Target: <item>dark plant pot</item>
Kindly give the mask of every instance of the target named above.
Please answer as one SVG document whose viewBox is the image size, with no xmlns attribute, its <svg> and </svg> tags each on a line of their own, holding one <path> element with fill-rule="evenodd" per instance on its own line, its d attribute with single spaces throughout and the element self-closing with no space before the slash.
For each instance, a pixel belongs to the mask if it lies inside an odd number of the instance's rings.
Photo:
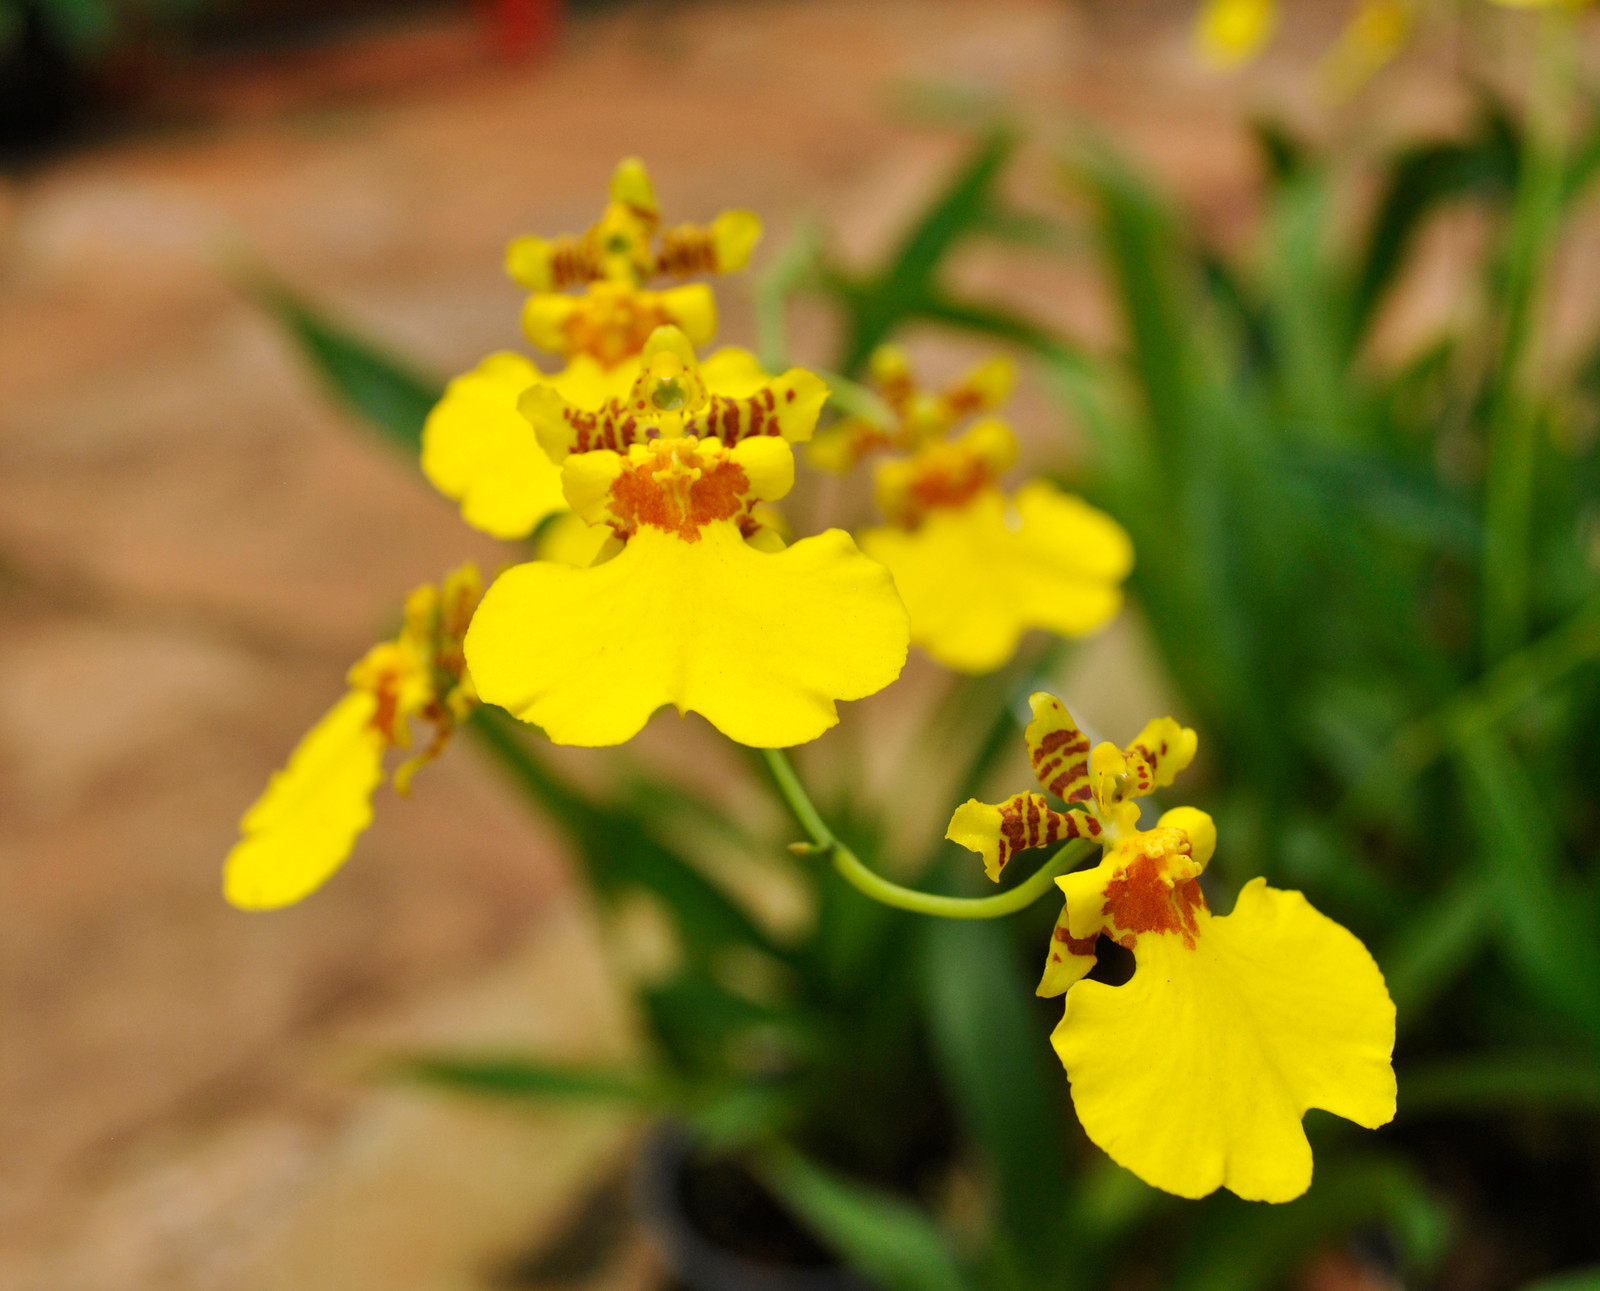
<svg viewBox="0 0 1600 1291">
<path fill-rule="evenodd" d="M 687 1291 L 876 1291 L 872 1284 L 844 1266 L 737 1161 L 699 1151 L 694 1140 L 681 1126 L 666 1124 L 654 1131 L 646 1142 L 637 1166 L 636 1192 L 640 1216 L 657 1241 L 670 1274 Z"/>
</svg>

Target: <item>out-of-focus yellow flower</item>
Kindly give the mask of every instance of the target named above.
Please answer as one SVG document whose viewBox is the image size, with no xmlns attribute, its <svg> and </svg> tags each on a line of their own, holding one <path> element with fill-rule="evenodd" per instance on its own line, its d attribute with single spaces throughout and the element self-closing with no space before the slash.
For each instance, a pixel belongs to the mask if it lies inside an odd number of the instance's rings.
<svg viewBox="0 0 1600 1291">
<path fill-rule="evenodd" d="M 998 488 L 999 477 L 1016 461 L 1017 447 L 1011 431 L 1000 420 L 985 418 L 953 440 L 945 437 L 964 417 L 996 408 L 1009 395 L 1015 372 L 1005 359 L 989 360 L 937 396 L 919 391 L 902 351 L 887 346 L 872 358 L 877 385 L 899 423 L 884 428 L 853 418 L 831 429 L 818 455 L 830 469 L 845 469 L 882 449 L 907 453 L 877 466 L 877 501 L 889 524 L 860 533 L 861 550 L 890 569 L 911 617 L 912 640 L 941 664 L 971 674 L 1000 668 L 1012 656 L 1024 631 L 1037 627 L 1073 637 L 1102 627 L 1121 608 L 1121 583 L 1132 566 L 1132 546 L 1125 532 L 1109 517 L 1044 480 L 1033 480 L 1009 497 Z"/>
<path fill-rule="evenodd" d="M 1195 46 L 1200 59 L 1208 65 L 1221 70 L 1233 70 L 1251 61 L 1262 52 L 1275 33 L 1279 18 L 1278 0 L 1204 0 L 1199 10 L 1194 31 Z"/>
<path fill-rule="evenodd" d="M 746 210 L 723 211 L 709 226 L 683 224 L 663 229 L 653 183 L 639 158 L 623 159 L 610 181 L 610 202 L 595 225 L 582 234 L 546 239 L 532 236 L 516 239 L 507 250 L 507 273 L 531 291 L 546 292 L 603 280 L 637 283 L 659 276 L 684 277 L 698 273 L 724 273 L 743 268 L 763 229 L 758 217 Z"/>
<path fill-rule="evenodd" d="M 641 357 L 641 374 L 627 395 L 584 407 L 545 384 L 526 390 L 520 404 L 550 460 L 561 463 L 564 496 L 576 514 L 608 535 L 587 569 L 542 560 L 517 566 L 496 579 L 474 621 L 465 646 L 481 696 L 540 726 L 556 743 L 606 746 L 630 739 L 662 704 L 700 712 L 732 739 L 752 746 L 781 747 L 811 740 L 837 721 L 835 701 L 873 694 L 898 676 L 907 649 L 907 617 L 886 571 L 860 554 L 848 534 L 834 530 L 787 546 L 756 509 L 787 494 L 793 480 L 792 443 L 808 440 L 828 390 L 816 376 L 798 369 L 768 379 L 747 353 L 725 350 L 699 365 L 686 335 L 670 326 L 654 334 Z"/>
<path fill-rule="evenodd" d="M 547 382 L 577 406 L 594 407 L 629 391 L 638 375 L 638 356 L 649 336 L 662 325 L 679 326 L 695 346 L 709 343 L 716 332 L 716 303 L 709 287 L 699 282 L 653 292 L 640 285 L 654 277 L 728 272 L 743 267 L 761 231 L 759 219 L 745 211 L 724 212 L 708 227 L 681 225 L 663 231 L 650 178 L 637 158 L 621 162 L 611 183 L 611 201 L 598 223 L 584 234 L 551 239 L 524 236 L 511 243 L 505 264 L 512 277 L 533 292 L 523 308 L 523 326 L 532 345 L 568 359 L 565 369 L 548 377 L 526 359 L 511 353 L 497 353 L 452 382 L 424 425 L 422 466 L 432 483 L 460 504 L 465 522 L 502 539 L 525 537 L 545 518 L 564 509 L 558 468 L 547 458 L 517 407 L 519 394 L 536 382 Z M 574 285 L 585 289 L 581 295 L 563 294 Z"/>
<path fill-rule="evenodd" d="M 1336 95 L 1354 93 L 1400 52 L 1410 35 L 1415 15 L 1412 0 L 1362 0 L 1356 12 L 1321 65 L 1321 73 Z"/>
<path fill-rule="evenodd" d="M 657 292 L 641 290 L 643 284 L 657 277 L 682 278 L 704 273 L 725 273 L 743 269 L 762 231 L 760 219 L 747 210 L 724 211 L 708 226 L 685 224 L 663 229 L 653 186 L 641 161 L 631 157 L 620 163 L 611 180 L 611 199 L 598 222 L 584 233 L 547 239 L 532 236 L 515 239 L 507 250 L 506 268 L 511 277 L 533 292 L 524 310 L 524 327 L 535 346 L 568 356 L 586 353 L 608 368 L 635 356 L 656 327 L 669 324 L 679 326 L 696 346 L 708 343 L 716 331 L 716 312 L 711 290 L 702 283 Z M 559 295 L 570 286 L 588 288 L 583 296 Z"/>
<path fill-rule="evenodd" d="M 846 417 L 818 434 L 808 448 L 808 459 L 817 467 L 843 475 L 873 453 L 888 450 L 911 452 L 941 440 L 965 417 L 997 408 L 1008 399 L 1016 381 L 1015 367 L 1006 356 L 994 356 L 939 392 L 924 392 L 918 387 L 906 352 L 898 345 L 884 344 L 872 353 L 869 362 L 873 384 L 897 422 L 887 427 L 860 416 Z"/>
<path fill-rule="evenodd" d="M 1066 994 L 1064 1014 L 1051 1039 L 1070 1079 L 1074 1105 L 1089 1137 L 1120 1164 L 1157 1188 L 1196 1198 L 1223 1186 L 1247 1199 L 1280 1202 L 1302 1195 L 1312 1180 L 1312 1154 L 1301 1123 L 1306 1109 L 1319 1107 L 1372 1129 L 1393 1117 L 1397 1091 L 1391 1063 L 1396 1013 L 1377 965 L 1353 934 L 1316 911 L 1300 893 L 1272 889 L 1260 877 L 1246 884 L 1229 916 L 1213 916 L 1199 882 L 1218 837 L 1210 816 L 1189 807 L 1166 812 L 1153 830 L 1140 830 L 1137 798 L 1169 783 L 1195 756 L 1196 734 L 1167 717 L 1153 722 L 1126 748 L 1091 744 L 1057 699 L 1041 692 L 1030 699 L 1034 716 L 1024 735 L 1037 780 L 1066 810 L 1039 793 L 1020 793 L 996 806 L 971 800 L 955 812 L 946 836 L 982 856 L 993 879 L 1016 852 L 1067 838 L 1092 838 L 1105 848 L 1101 864 L 1056 879 L 1065 897 L 1038 994 Z M 1134 978 L 1119 987 L 1088 979 L 1102 935 L 1133 951 Z"/>
<path fill-rule="evenodd" d="M 373 792 L 381 782 L 387 749 L 411 747 L 410 719 L 422 719 L 434 727 L 430 744 L 395 769 L 394 787 L 406 795 L 413 772 L 442 753 L 454 730 L 478 705 L 461 646 L 483 587 L 476 567 L 468 563 L 448 575 L 441 584 L 420 586 L 407 597 L 404 627 L 395 639 L 376 645 L 348 672 L 348 693 L 310 730 L 241 821 L 241 837 L 224 863 L 224 894 L 234 906 L 266 910 L 296 903 L 322 885 L 347 859 L 359 834 L 371 823 Z"/>
<path fill-rule="evenodd" d="M 717 330 L 716 300 L 708 286 L 696 283 L 654 292 L 624 282 L 602 281 L 591 284 L 582 296 L 543 292 L 529 297 L 521 316 L 525 333 L 535 347 L 572 358 L 586 357 L 607 368 L 630 364 L 654 330 L 663 325 L 679 326 L 697 346 L 709 343 Z"/>
<path fill-rule="evenodd" d="M 526 536 L 547 516 L 565 510 L 559 471 L 540 446 L 529 422 L 518 409 L 517 400 L 531 385 L 544 381 L 575 401 L 599 401 L 627 391 L 638 372 L 635 364 L 607 370 L 586 355 L 575 357 L 561 373 L 547 377 L 521 355 L 505 352 L 490 355 L 472 371 L 454 379 L 423 425 L 421 467 L 439 491 L 460 502 L 464 521 L 503 540 Z"/>
</svg>

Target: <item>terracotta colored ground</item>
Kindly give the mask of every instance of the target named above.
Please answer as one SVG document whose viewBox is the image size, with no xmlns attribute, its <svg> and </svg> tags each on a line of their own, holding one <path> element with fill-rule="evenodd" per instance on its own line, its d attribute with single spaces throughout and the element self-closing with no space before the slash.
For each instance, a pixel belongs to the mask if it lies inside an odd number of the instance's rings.
<svg viewBox="0 0 1600 1291">
<path fill-rule="evenodd" d="M 1201 74 L 1185 48 L 1185 5 L 1074 7 L 1028 0 L 623 7 L 571 25 L 559 55 L 541 66 L 508 69 L 465 56 L 459 29 L 422 30 L 403 78 L 275 80 L 271 70 L 210 87 L 225 119 L 209 128 L 146 134 L 58 162 L 0 191 L 0 1068 L 0 1286 L 25 1291 L 441 1290 L 476 1287 L 557 1225 L 579 1188 L 605 1171 L 629 1127 L 600 1113 L 510 1113 L 363 1081 L 362 1065 L 393 1046 L 502 1043 L 590 1057 L 626 1051 L 628 1030 L 561 851 L 468 748 L 422 774 L 410 804 L 384 798 L 351 866 L 311 902 L 280 915 L 244 916 L 220 902 L 216 874 L 239 815 L 410 586 L 470 554 L 492 567 L 502 558 L 405 464 L 331 408 L 284 339 L 218 272 L 224 257 L 246 249 L 442 377 L 516 340 L 517 295 L 498 268 L 509 235 L 586 225 L 616 157 L 643 153 L 671 218 L 703 218 L 736 203 L 769 217 L 768 255 L 803 214 L 822 215 L 849 255 L 874 256 L 963 146 L 958 134 L 892 114 L 892 90 L 908 78 L 1001 89 L 1051 131 L 1090 113 L 1227 232 L 1248 221 L 1255 163 L 1237 122 L 1256 103 L 1314 104 L 1304 67 L 1330 26 L 1314 13 L 1275 59 L 1237 83 Z M 1082 263 L 982 252 L 959 266 L 964 281 L 1102 341 L 1112 332 L 1106 309 Z M 1368 103 L 1369 137 L 1453 117 L 1461 101 L 1421 73 Z M 1042 397 L 1025 391 L 1021 407 L 1040 455 L 1060 432 Z M 738 283 L 723 291 L 725 338 L 749 340 L 749 312 Z M 1019 190 L 1051 201 L 1048 158 L 1039 150 L 1020 167 Z M 595 1285 L 637 1284 L 647 1274 L 632 1254 Z M 1142 700 L 1100 717 L 1129 733 L 1146 717 Z M 800 357 L 826 355 L 816 319 L 799 327 Z M 928 361 L 949 370 L 968 352 L 933 338 Z"/>
</svg>

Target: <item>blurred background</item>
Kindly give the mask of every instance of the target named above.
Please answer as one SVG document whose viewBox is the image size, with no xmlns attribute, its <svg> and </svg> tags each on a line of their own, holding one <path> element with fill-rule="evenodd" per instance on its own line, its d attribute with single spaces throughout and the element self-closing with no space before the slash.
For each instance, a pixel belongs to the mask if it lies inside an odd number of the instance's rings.
<svg viewBox="0 0 1600 1291">
<path fill-rule="evenodd" d="M 1364 156 L 1469 126 L 1481 104 L 1453 37 L 1423 39 L 1354 99 L 1331 97 L 1313 71 L 1351 14 L 1342 0 L 1305 0 L 1260 61 L 1224 77 L 1195 58 L 1192 6 L 1179 0 L 708 0 L 702 3 L 485 0 L 475 8 L 413 0 L 4 0 L 0 7 L 0 1049 L 0 1286 L 25 1291 L 331 1290 L 658 1286 L 655 1255 L 622 1219 L 603 1259 L 564 1267 L 541 1256 L 584 1208 L 610 1216 L 637 1119 L 609 1110 L 471 1104 L 366 1078 L 373 1056 L 395 1048 L 507 1045 L 581 1059 L 627 1057 L 637 1033 L 559 839 L 526 814 L 475 748 L 459 749 L 387 808 L 337 881 L 302 906 L 263 918 L 222 904 L 217 873 L 242 811 L 409 589 L 468 555 L 493 569 L 505 556 L 326 394 L 288 336 L 237 284 L 246 257 L 439 380 L 519 341 L 520 292 L 500 271 L 511 235 L 586 228 L 619 156 L 645 157 L 670 220 L 749 206 L 768 222 L 757 271 L 804 221 L 820 221 L 841 263 L 875 265 L 971 146 L 970 135 L 911 107 L 931 87 L 1003 101 L 1029 133 L 1006 184 L 1022 202 L 1061 207 L 1049 142 L 1088 121 L 1189 212 L 1209 243 L 1240 249 L 1261 212 L 1268 166 L 1250 126 L 1267 117 L 1322 145 Z M 949 266 L 954 281 L 1103 352 L 1122 341 L 1118 310 L 1092 258 L 977 246 Z M 1091 726 L 1128 736 L 1173 693 L 1134 612 L 1075 659 L 1069 697 Z M 1399 354 L 1459 305 L 1454 287 L 1485 236 L 1472 214 L 1437 222 L 1373 344 Z M 1591 202 L 1575 224 L 1550 309 L 1556 336 L 1586 334 L 1600 287 L 1600 226 Z M 1082 452 L 1077 433 L 1030 375 L 1013 420 L 1038 460 Z M 1350 1262 L 1343 1239 L 1297 1253 L 1287 1283 L 1311 1291 L 1392 1286 Z M 858 720 L 891 749 L 933 678 L 923 661 Z M 931 378 L 954 376 L 984 349 L 972 340 L 917 333 L 911 346 Z M 791 357 L 823 363 L 836 345 L 831 314 L 802 304 L 792 318 Z M 725 752 L 676 723 L 651 731 L 643 756 L 694 748 L 693 774 L 712 778 Z M 747 281 L 719 284 L 723 340 L 751 344 L 755 326 Z M 1514 1286 L 1522 1272 L 1467 1244 L 1452 1287 Z M 1507 25 L 1493 74 L 1514 94 L 1530 41 Z M 745 804 L 764 829 L 784 828 L 764 799 Z M 1586 61 L 1600 54 L 1593 25 L 1577 27 Z"/>
</svg>

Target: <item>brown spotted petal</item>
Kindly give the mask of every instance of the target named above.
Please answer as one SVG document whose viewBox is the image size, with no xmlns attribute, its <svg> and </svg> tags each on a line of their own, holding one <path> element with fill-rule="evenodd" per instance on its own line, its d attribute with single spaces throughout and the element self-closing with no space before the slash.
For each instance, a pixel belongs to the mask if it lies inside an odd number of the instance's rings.
<svg viewBox="0 0 1600 1291">
<path fill-rule="evenodd" d="M 1008 861 L 1019 852 L 1077 838 L 1099 838 L 1102 831 L 1101 823 L 1083 811 L 1056 811 L 1042 794 L 1019 792 L 997 806 L 970 799 L 953 814 L 946 836 L 949 840 L 983 856 L 987 876 L 997 882 Z"/>
<path fill-rule="evenodd" d="M 1067 803 L 1089 803 L 1092 797 L 1089 776 L 1090 740 L 1080 729 L 1059 699 L 1045 692 L 1036 692 L 1029 701 L 1034 717 L 1024 731 L 1031 766 L 1041 786 L 1046 792 Z"/>
</svg>

